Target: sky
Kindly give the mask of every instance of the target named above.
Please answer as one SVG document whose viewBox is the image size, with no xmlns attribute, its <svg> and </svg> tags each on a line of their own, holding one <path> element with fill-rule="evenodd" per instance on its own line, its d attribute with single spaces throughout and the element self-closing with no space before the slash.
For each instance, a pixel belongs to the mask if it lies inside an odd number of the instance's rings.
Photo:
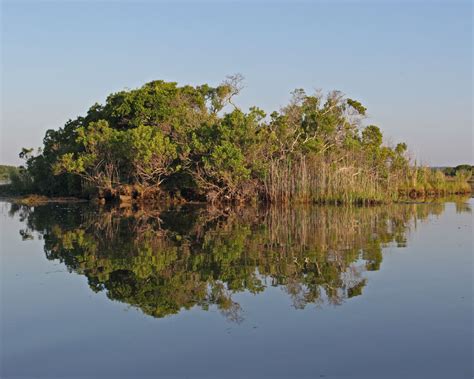
<svg viewBox="0 0 474 379">
<path fill-rule="evenodd" d="M 473 6 L 471 1 L 222 1 L 10 1 L 2 0 L 1 5 L 1 164 L 21 164 L 18 154 L 21 147 L 40 147 L 45 131 L 62 127 L 67 120 L 83 115 L 94 102 L 103 103 L 108 94 L 127 88 L 136 88 L 151 80 L 175 81 L 181 84 L 203 84 L 218 85 L 228 74 L 241 73 L 245 78 L 245 87 L 236 102 L 245 110 L 256 105 L 268 112 L 279 109 L 287 103 L 294 88 L 304 88 L 310 93 L 316 89 L 341 91 L 351 98 L 361 101 L 368 109 L 368 123 L 380 126 L 388 143 L 407 142 L 411 153 L 420 163 L 439 166 L 473 163 L 473 96 L 472 40 L 473 36 Z"/>
</svg>

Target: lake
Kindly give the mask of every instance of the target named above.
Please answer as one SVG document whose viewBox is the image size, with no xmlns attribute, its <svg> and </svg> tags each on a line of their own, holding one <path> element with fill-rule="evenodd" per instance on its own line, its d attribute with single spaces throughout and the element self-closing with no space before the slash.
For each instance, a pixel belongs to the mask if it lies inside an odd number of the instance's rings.
<svg viewBox="0 0 474 379">
<path fill-rule="evenodd" d="M 473 378 L 473 298 L 472 199 L 460 198 L 444 202 L 367 207 L 316 207 L 218 209 L 192 205 L 155 209 L 105 208 L 82 203 L 52 204 L 30 207 L 0 202 L 1 236 L 1 377 L 117 378 L 228 378 Z"/>
</svg>

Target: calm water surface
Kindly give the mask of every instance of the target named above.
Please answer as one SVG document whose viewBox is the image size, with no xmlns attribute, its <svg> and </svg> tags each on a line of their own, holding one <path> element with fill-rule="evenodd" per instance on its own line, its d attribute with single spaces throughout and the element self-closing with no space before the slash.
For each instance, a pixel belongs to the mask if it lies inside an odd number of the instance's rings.
<svg viewBox="0 0 474 379">
<path fill-rule="evenodd" d="M 473 302 L 472 199 L 459 199 L 454 202 L 362 208 L 310 207 L 305 208 L 220 210 L 189 206 L 157 210 L 103 209 L 84 204 L 53 204 L 31 208 L 0 202 L 1 241 L 1 377 L 117 378 L 167 377 L 174 378 L 320 378 L 473 378 Z"/>
</svg>

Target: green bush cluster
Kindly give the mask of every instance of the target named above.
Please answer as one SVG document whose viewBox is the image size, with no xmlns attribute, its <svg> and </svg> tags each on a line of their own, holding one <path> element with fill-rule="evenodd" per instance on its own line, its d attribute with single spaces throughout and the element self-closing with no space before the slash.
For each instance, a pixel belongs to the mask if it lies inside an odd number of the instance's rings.
<svg viewBox="0 0 474 379">
<path fill-rule="evenodd" d="M 6 182 L 10 181 L 11 176 L 18 172 L 18 168 L 14 166 L 6 165 L 0 165 L 0 182 Z"/>
<path fill-rule="evenodd" d="M 390 200 L 409 184 L 413 173 L 406 155 L 407 145 L 401 143 L 393 147 L 384 145 L 381 131 L 376 125 L 362 126 L 367 109 L 358 101 L 344 97 L 340 92 L 308 95 L 302 89 L 294 91 L 290 103 L 279 111 L 267 115 L 255 106 L 244 112 L 232 102 L 241 89 L 241 78 L 234 75 L 218 86 L 182 86 L 162 81 L 153 81 L 139 88 L 111 94 L 104 105 L 94 104 L 85 116 L 69 121 L 60 129 L 47 131 L 40 151 L 36 154 L 25 148 L 20 155 L 26 159 L 26 166 L 13 181 L 20 191 L 49 195 L 91 197 L 114 199 L 121 197 L 141 199 L 173 198 L 185 200 L 207 200 L 211 202 L 240 202 L 262 200 L 273 202 L 354 202 Z"/>
<path fill-rule="evenodd" d="M 471 173 L 474 171 L 474 166 L 472 166 L 467 164 L 463 164 L 453 167 L 445 167 L 442 169 L 443 173 L 447 176 L 454 177 L 459 173 L 463 173 L 464 171 L 464 175 Z"/>
</svg>

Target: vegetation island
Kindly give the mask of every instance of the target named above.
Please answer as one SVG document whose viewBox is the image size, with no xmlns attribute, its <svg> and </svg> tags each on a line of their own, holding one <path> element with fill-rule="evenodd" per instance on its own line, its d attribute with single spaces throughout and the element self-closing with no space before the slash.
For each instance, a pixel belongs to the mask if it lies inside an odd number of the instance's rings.
<svg viewBox="0 0 474 379">
<path fill-rule="evenodd" d="M 247 113 L 235 105 L 234 99 L 242 89 L 242 76 L 236 75 L 227 78 L 220 86 L 180 86 L 175 82 L 152 81 L 137 89 L 121 91 L 108 96 L 104 105 L 94 103 L 85 116 L 70 120 L 60 129 L 46 131 L 41 150 L 23 149 L 19 156 L 27 162 L 18 170 L 10 169 L 10 184 L 2 190 L 15 194 L 36 194 L 51 197 L 71 196 L 107 202 L 206 201 L 212 203 L 358 203 L 363 204 L 394 201 L 407 197 L 469 193 L 471 168 L 456 170 L 449 175 L 442 171 L 419 166 L 409 158 L 406 143 L 399 143 L 393 146 L 384 143 L 379 126 L 363 124 L 367 109 L 358 101 L 345 97 L 341 92 L 317 93 L 309 95 L 302 89 L 295 90 L 288 105 L 268 115 L 259 107 L 251 107 Z"/>
</svg>

